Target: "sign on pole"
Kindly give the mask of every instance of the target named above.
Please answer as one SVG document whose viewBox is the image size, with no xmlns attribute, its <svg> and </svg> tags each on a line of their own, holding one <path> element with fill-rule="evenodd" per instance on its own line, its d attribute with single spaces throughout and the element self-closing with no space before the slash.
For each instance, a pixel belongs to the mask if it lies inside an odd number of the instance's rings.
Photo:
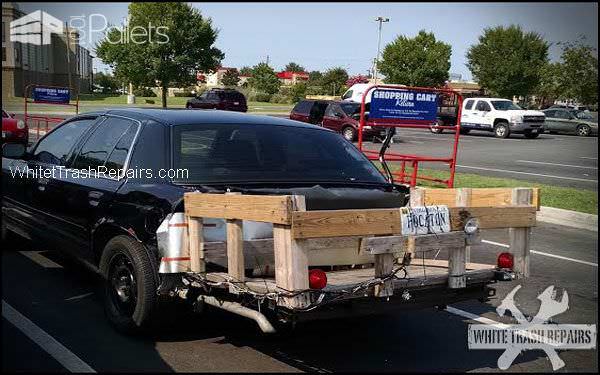
<svg viewBox="0 0 600 375">
<path fill-rule="evenodd" d="M 69 88 L 34 86 L 32 92 L 32 98 L 34 102 L 48 103 L 59 104 L 69 104 L 70 100 L 70 92 Z"/>
<path fill-rule="evenodd" d="M 438 99 L 438 94 L 429 92 L 397 89 L 393 90 L 385 89 L 375 89 L 372 95 L 370 106 L 369 120 L 380 119 L 386 119 L 399 121 L 424 122 L 428 122 L 435 123 L 437 119 Z"/>
</svg>

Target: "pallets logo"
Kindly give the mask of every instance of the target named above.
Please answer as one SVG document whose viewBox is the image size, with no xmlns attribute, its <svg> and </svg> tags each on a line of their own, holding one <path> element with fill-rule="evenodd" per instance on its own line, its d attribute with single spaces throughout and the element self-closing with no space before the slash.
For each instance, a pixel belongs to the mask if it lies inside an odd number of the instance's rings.
<svg viewBox="0 0 600 375">
<path fill-rule="evenodd" d="M 540 308 L 535 316 L 529 319 L 522 313 L 515 303 L 514 296 L 521 286 L 517 285 L 503 300 L 496 310 L 499 316 L 503 316 L 508 310 L 519 324 L 504 324 L 500 323 L 492 325 L 478 324 L 469 326 L 468 335 L 468 343 L 469 349 L 506 349 L 498 359 L 498 368 L 507 370 L 520 353 L 525 350 L 543 350 L 550 360 L 553 370 L 558 370 L 566 365 L 555 350 L 580 349 L 596 349 L 596 326 L 581 324 L 551 324 L 551 318 L 563 313 L 568 310 L 569 306 L 568 294 L 565 289 L 560 300 L 557 300 L 557 289 L 553 286 L 548 287 L 537 297 L 541 302 Z"/>
<path fill-rule="evenodd" d="M 64 30 L 63 22 L 49 14 L 41 10 L 37 10 L 20 18 L 10 22 L 10 41 L 15 42 L 26 43 L 36 45 L 47 45 L 51 44 L 51 36 L 53 33 L 62 34 Z"/>
</svg>

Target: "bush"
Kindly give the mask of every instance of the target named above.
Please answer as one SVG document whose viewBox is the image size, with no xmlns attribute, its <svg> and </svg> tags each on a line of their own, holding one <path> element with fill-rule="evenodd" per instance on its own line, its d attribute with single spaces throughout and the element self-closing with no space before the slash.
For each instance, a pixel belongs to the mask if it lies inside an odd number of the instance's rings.
<svg viewBox="0 0 600 375">
<path fill-rule="evenodd" d="M 277 93 L 272 95 L 270 101 L 271 103 L 284 104 L 290 104 L 293 102 L 292 101 L 291 97 L 284 95 L 280 93 Z"/>
<path fill-rule="evenodd" d="M 247 101 L 262 102 L 270 102 L 271 98 L 272 95 L 264 92 L 250 91 L 247 96 Z"/>
<path fill-rule="evenodd" d="M 133 94 L 136 96 L 141 97 L 155 97 L 157 96 L 155 92 L 151 89 L 147 87 L 138 87 L 133 90 Z"/>
</svg>

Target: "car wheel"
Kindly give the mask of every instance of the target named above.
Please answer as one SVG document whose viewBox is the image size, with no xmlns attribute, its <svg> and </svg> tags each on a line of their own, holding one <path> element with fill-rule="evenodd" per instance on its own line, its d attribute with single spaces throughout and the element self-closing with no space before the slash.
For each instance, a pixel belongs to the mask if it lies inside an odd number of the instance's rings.
<svg viewBox="0 0 600 375">
<path fill-rule="evenodd" d="M 577 135 L 580 136 L 586 137 L 590 135 L 591 131 L 590 127 L 587 125 L 581 124 L 583 125 L 579 125 L 576 130 L 577 131 Z"/>
<path fill-rule="evenodd" d="M 157 277 L 155 269 L 149 255 L 142 244 L 128 236 L 120 235 L 110 240 L 105 247 L 100 262 L 100 270 L 104 279 L 104 306 L 106 315 L 109 321 L 118 331 L 126 333 L 138 333 L 149 327 L 157 304 Z"/>
<path fill-rule="evenodd" d="M 510 135 L 510 131 L 508 123 L 504 122 L 500 122 L 494 126 L 494 133 L 495 137 L 500 138 L 508 138 Z"/>
<path fill-rule="evenodd" d="M 535 133 L 531 131 L 525 131 L 524 134 L 525 138 L 532 139 L 538 138 L 537 137 L 541 134 L 536 132 Z"/>
<path fill-rule="evenodd" d="M 470 133 L 470 129 L 461 129 L 459 130 L 460 134 L 465 135 L 469 134 Z"/>
<path fill-rule="evenodd" d="M 189 103 L 187 104 L 186 105 L 186 109 L 193 109 L 193 106 Z"/>
<path fill-rule="evenodd" d="M 355 141 L 356 135 L 356 131 L 353 127 L 349 126 L 347 126 L 342 129 L 342 134 L 345 139 L 351 142 Z"/>
</svg>

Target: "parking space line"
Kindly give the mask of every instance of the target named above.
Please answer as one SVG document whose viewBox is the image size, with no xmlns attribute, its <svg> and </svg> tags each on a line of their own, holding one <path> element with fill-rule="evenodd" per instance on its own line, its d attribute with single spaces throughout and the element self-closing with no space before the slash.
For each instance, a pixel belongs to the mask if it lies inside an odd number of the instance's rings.
<svg viewBox="0 0 600 375">
<path fill-rule="evenodd" d="M 40 251 L 20 251 L 18 252 L 27 257 L 39 265 L 45 268 L 63 268 L 61 265 L 42 255 Z"/>
<path fill-rule="evenodd" d="M 2 299 L 2 316 L 6 319 L 57 361 L 70 372 L 74 372 L 95 373 L 96 371 L 76 355 L 34 323 L 11 306 Z"/>
<path fill-rule="evenodd" d="M 481 170 L 496 172 L 511 173 L 521 174 L 528 175 L 543 177 L 562 179 L 567 180 L 582 181 L 589 182 L 598 183 L 598 181 L 593 179 L 584 179 L 580 178 L 568 177 L 540 174 L 534 173 L 509 170 L 490 168 L 479 167 L 462 165 L 457 165 L 457 167 L 461 168 Z"/>
<path fill-rule="evenodd" d="M 591 169 L 599 169 L 596 167 L 582 166 L 566 164 L 553 163 L 524 160 L 516 160 L 516 162 L 525 163 L 541 164 L 545 165 L 549 165 L 560 166 L 576 168 Z"/>
<path fill-rule="evenodd" d="M 534 250 L 530 250 L 531 253 L 534 254 L 550 257 L 554 258 L 573 262 L 587 265 L 595 267 L 599 267 L 597 263 L 590 262 L 576 259 L 562 256 L 543 252 L 538 251 Z M 493 245 L 505 248 L 511 247 L 507 244 L 500 243 L 492 241 L 482 239 L 481 242 L 487 243 Z"/>
</svg>

